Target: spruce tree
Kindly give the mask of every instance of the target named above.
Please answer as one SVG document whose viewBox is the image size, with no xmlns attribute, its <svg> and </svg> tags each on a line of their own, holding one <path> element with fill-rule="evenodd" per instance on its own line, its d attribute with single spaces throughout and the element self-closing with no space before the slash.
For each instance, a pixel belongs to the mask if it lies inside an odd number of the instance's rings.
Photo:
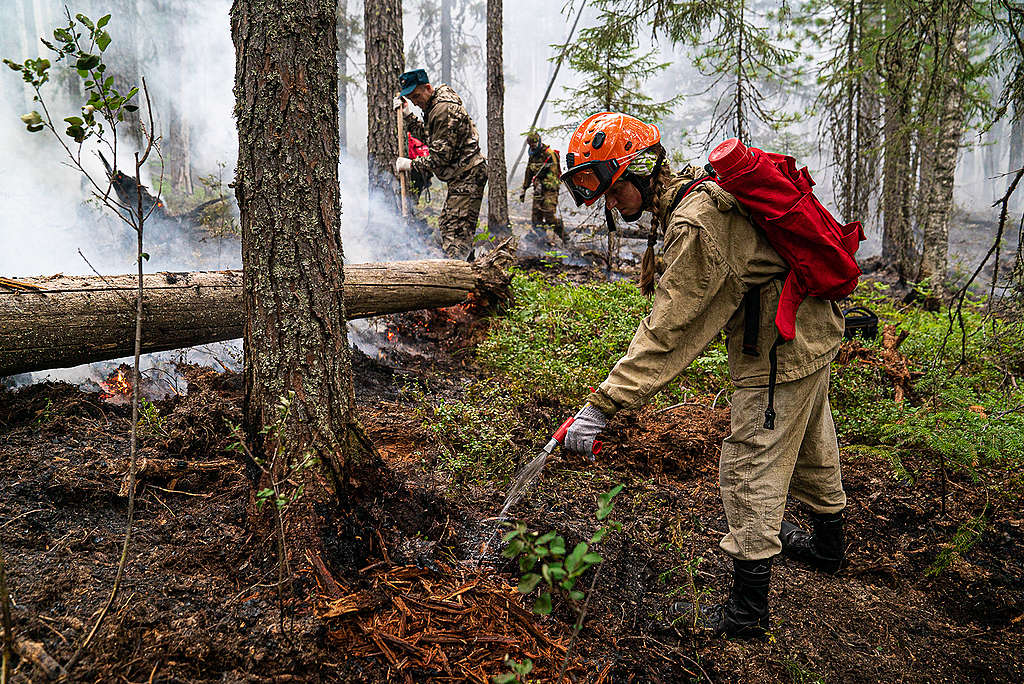
<svg viewBox="0 0 1024 684">
<path fill-rule="evenodd" d="M 555 130 L 573 130 L 580 121 L 597 112 L 610 111 L 625 113 L 645 121 L 656 122 L 665 117 L 679 100 L 679 96 L 663 101 L 656 100 L 642 92 L 645 83 L 668 67 L 670 63 L 658 61 L 656 49 L 640 54 L 637 37 L 603 15 L 603 24 L 582 30 L 578 39 L 559 48 L 565 48 L 565 58 L 571 68 L 583 77 L 583 84 L 577 88 L 565 88 L 566 97 L 552 101 L 556 108 L 571 122 Z"/>
</svg>

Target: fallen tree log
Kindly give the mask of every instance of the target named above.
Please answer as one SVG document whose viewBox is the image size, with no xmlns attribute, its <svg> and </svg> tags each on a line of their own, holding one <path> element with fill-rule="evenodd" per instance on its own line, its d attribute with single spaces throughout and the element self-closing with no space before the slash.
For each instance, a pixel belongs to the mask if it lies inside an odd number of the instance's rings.
<svg viewBox="0 0 1024 684">
<path fill-rule="evenodd" d="M 123 357 L 133 354 L 136 276 L 55 276 L 17 279 L 29 288 L 0 288 L 0 376 L 75 365 Z M 501 294 L 508 281 L 497 262 L 504 257 L 498 254 L 472 264 L 453 260 L 433 260 L 345 265 L 345 311 L 349 320 L 414 310 L 449 306 L 465 302 L 472 292 L 490 301 Z M 243 335 L 244 313 L 241 271 L 155 273 L 144 277 L 143 352 L 163 351 L 238 338 Z"/>
</svg>

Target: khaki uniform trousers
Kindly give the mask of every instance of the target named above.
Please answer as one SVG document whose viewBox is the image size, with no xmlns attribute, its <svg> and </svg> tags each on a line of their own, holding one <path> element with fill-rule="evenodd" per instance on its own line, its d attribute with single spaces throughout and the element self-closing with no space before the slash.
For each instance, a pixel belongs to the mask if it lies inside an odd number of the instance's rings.
<svg viewBox="0 0 1024 684">
<path fill-rule="evenodd" d="M 744 387 L 736 389 L 731 406 L 731 434 L 723 441 L 720 464 L 720 488 L 729 530 L 719 545 L 728 555 L 741 560 L 757 560 L 776 556 L 782 548 L 778 537 L 788 492 L 817 513 L 835 513 L 846 507 L 846 497 L 841 481 L 838 443 L 828 398 L 830 365 L 801 379 L 776 385 L 774 401 L 777 414 L 775 430 L 764 429 L 764 413 L 767 406 L 767 387 Z"/>
<path fill-rule="evenodd" d="M 458 178 L 448 182 L 446 200 L 439 218 L 439 230 L 441 237 L 442 249 L 446 256 L 453 259 L 466 259 L 472 251 L 484 190 L 487 180 L 487 166 L 485 162 L 477 165 Z"/>
</svg>

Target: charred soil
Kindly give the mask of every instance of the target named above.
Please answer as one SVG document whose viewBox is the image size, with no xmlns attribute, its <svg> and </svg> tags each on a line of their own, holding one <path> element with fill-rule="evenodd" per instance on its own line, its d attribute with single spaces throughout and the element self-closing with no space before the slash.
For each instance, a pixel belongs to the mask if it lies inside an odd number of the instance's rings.
<svg viewBox="0 0 1024 684">
<path fill-rule="evenodd" d="M 326 567 L 300 579 L 304 590 L 280 604 L 272 542 L 252 531 L 253 494 L 243 465 L 225 450 L 231 439 L 227 424 L 241 418 L 241 377 L 195 367 L 184 368 L 189 393 L 156 403 L 153 418 L 143 423 L 137 522 L 121 599 L 72 678 L 79 681 L 229 682 L 330 681 L 485 681 L 504 670 L 503 655 L 536 662 L 532 681 L 553 681 L 572 632 L 573 614 L 557 600 L 551 617 L 538 618 L 515 588 L 518 568 L 493 550 L 477 564 L 478 542 L 503 501 L 503 483 L 459 482 L 446 471 L 406 384 L 429 377 L 427 398 L 459 395 L 466 383 L 483 375 L 471 352 L 486 330 L 486 320 L 470 306 L 438 312 L 391 317 L 383 324 L 378 359 L 357 352 L 354 365 L 362 422 L 382 455 L 385 470 L 357 471 L 364 515 L 350 520 L 340 538 L 325 540 Z M 607 447 L 595 464 L 556 456 L 513 514 L 538 531 L 557 530 L 571 544 L 594 533 L 594 499 L 617 483 L 626 484 L 612 517 L 624 526 L 603 545 L 604 564 L 568 669 L 574 682 L 769 681 L 1024 681 L 1024 522 L 1018 500 L 998 492 L 1002 475 L 981 470 L 976 478 L 941 470 L 930 458 L 903 459 L 906 477 L 895 477 L 884 455 L 843 450 L 844 479 L 849 497 L 849 565 L 836 576 L 822 576 L 780 558 L 774 566 L 772 634 L 764 642 L 697 639 L 665 618 L 665 608 L 676 600 L 721 601 L 730 580 L 730 564 L 716 546 L 726 525 L 717 492 L 717 452 L 730 420 L 725 400 L 619 414 L 607 432 Z M 113 583 L 125 521 L 124 483 L 131 411 L 68 385 L 44 384 L 0 393 L 0 542 L 8 568 L 17 636 L 38 642 L 58 661 L 67 662 Z M 978 518 L 986 521 L 970 552 L 948 554 L 940 572 L 932 572 L 960 528 Z M 560 419 L 535 402 L 521 408 L 531 421 Z M 19 661 L 13 681 L 39 679 L 30 662 Z M 864 361 L 865 351 L 850 350 L 840 362 Z M 789 515 L 807 521 L 794 502 Z"/>
</svg>

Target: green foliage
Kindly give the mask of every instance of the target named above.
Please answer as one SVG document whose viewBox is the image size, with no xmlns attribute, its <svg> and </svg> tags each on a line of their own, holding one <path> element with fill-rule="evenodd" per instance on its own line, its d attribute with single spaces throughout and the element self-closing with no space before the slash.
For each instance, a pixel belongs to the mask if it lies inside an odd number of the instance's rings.
<svg viewBox="0 0 1024 684">
<path fill-rule="evenodd" d="M 726 131 L 745 140 L 749 137 L 755 119 L 773 129 L 793 118 L 781 109 L 785 87 L 794 80 L 791 67 L 797 56 L 796 52 L 783 46 L 783 40 L 766 27 L 749 0 L 721 0 L 717 2 L 658 0 L 595 0 L 592 4 L 601 10 L 601 33 L 611 37 L 621 34 L 634 39 L 649 27 L 653 37 L 664 34 L 673 44 L 689 46 L 695 50 L 694 64 L 711 82 L 705 86 L 706 91 L 717 92 L 717 101 L 709 121 L 708 140 Z"/>
<path fill-rule="evenodd" d="M 940 551 L 935 560 L 924 573 L 929 576 L 937 576 L 949 568 L 955 557 L 963 558 L 970 549 L 979 541 L 987 526 L 988 521 L 985 515 L 987 506 L 980 514 L 971 518 L 960 526 L 950 542 Z"/>
<path fill-rule="evenodd" d="M 810 670 L 805 666 L 796 660 L 786 658 L 782 662 L 789 680 L 793 684 L 826 684 L 827 681 L 825 677 Z"/>
<path fill-rule="evenodd" d="M 477 347 L 478 360 L 494 374 L 465 387 L 462 396 L 427 400 L 421 388 L 406 388 L 418 405 L 418 413 L 426 429 L 436 439 L 443 467 L 463 476 L 495 478 L 509 475 L 518 461 L 538 447 L 533 441 L 553 428 L 558 411 L 572 412 L 582 404 L 590 388 L 603 380 L 617 360 L 624 354 L 641 319 L 649 312 L 650 303 L 633 283 L 624 281 L 578 285 L 565 281 L 549 283 L 537 274 L 515 273 L 511 283 L 512 304 L 493 321 L 487 338 Z M 686 371 L 653 401 L 668 406 L 696 393 L 717 393 L 728 376 L 724 344 L 716 342 Z M 539 421 L 524 409 L 533 402 L 546 405 L 544 422 Z"/>
<path fill-rule="evenodd" d="M 416 402 L 418 415 L 423 421 L 423 425 L 436 441 L 442 466 L 454 473 L 469 477 L 493 478 L 510 475 L 523 448 L 514 437 L 521 427 L 518 409 L 528 399 L 528 394 L 521 384 L 505 383 L 496 378 L 488 378 L 465 386 L 463 396 L 455 398 L 444 397 L 427 399 L 422 389 L 408 386 L 405 391 Z"/>
<path fill-rule="evenodd" d="M 963 311 L 966 334 L 965 362 L 961 365 L 957 340 L 949 335 L 949 318 L 946 312 L 929 312 L 916 307 L 899 305 L 887 296 L 887 285 L 864 281 L 853 298 L 856 304 L 870 307 L 879 314 L 882 324 L 891 323 L 910 334 L 899 350 L 908 358 L 910 370 L 915 375 L 911 395 L 901 402 L 895 402 L 893 384 L 880 366 L 855 362 L 835 366 L 830 398 L 839 435 L 850 444 L 882 448 L 900 479 L 913 479 L 903 466 L 903 457 L 910 453 L 923 453 L 973 473 L 977 467 L 1001 464 L 1011 467 L 1024 463 L 1024 392 L 1007 383 L 1008 373 L 1019 374 L 1024 368 L 1024 325 L 1017 319 L 986 318 L 982 303 L 968 303 Z M 873 340 L 865 345 L 880 354 L 881 343 Z"/>
<path fill-rule="evenodd" d="M 140 437 L 148 436 L 158 438 L 167 436 L 166 418 L 160 414 L 159 409 L 151 402 L 144 397 L 140 397 L 139 402 L 139 415 L 138 426 Z"/>
<path fill-rule="evenodd" d="M 510 672 L 492 677 L 493 684 L 509 684 L 515 682 L 528 682 L 527 676 L 533 671 L 533 663 L 529 658 L 525 658 L 522 662 L 517 661 L 506 655 L 504 661 Z"/>
<path fill-rule="evenodd" d="M 282 511 L 289 505 L 301 498 L 304 492 L 304 485 L 294 483 L 303 471 L 320 463 L 312 450 L 304 451 L 298 458 L 290 463 L 286 457 L 288 444 L 285 434 L 285 428 L 291 418 L 292 406 L 296 396 L 294 391 L 290 391 L 280 398 L 276 410 L 275 420 L 261 428 L 260 434 L 264 436 L 264 447 L 262 455 L 253 452 L 246 443 L 243 430 L 240 425 L 228 422 L 228 427 L 233 438 L 226 450 L 246 455 L 255 464 L 271 477 L 270 486 L 261 489 L 256 492 L 256 509 L 261 509 L 268 503 L 272 503 L 278 511 Z"/>
<path fill-rule="evenodd" d="M 53 30 L 53 42 L 43 39 L 42 43 L 55 54 L 55 63 L 62 63 L 76 72 L 81 79 L 87 98 L 79 114 L 62 119 L 67 124 L 65 135 L 80 145 L 90 137 L 104 138 L 105 124 L 108 128 L 123 120 L 126 114 L 137 110 L 138 106 L 130 101 L 139 93 L 139 88 L 132 88 L 124 95 L 114 87 L 114 77 L 106 75 L 107 65 L 103 59 L 103 54 L 112 41 L 105 27 L 112 16 L 107 14 L 95 22 L 80 12 L 73 19 L 67 10 L 67 25 Z M 34 101 L 42 103 L 41 89 L 50 79 L 51 62 L 47 58 L 27 59 L 21 63 L 6 59 L 2 61 L 11 69 L 21 73 L 23 80 L 35 90 Z M 29 132 L 37 132 L 49 127 L 56 134 L 56 127 L 43 103 L 44 114 L 34 111 L 21 117 Z"/>
<path fill-rule="evenodd" d="M 571 404 L 581 403 L 589 388 L 598 384 L 606 377 L 612 366 L 625 352 L 640 322 L 650 311 L 650 302 L 633 282 L 623 281 L 578 285 L 565 281 L 550 284 L 537 274 L 515 274 L 512 282 L 513 304 L 492 326 L 487 338 L 478 348 L 479 359 L 486 365 L 533 392 Z M 664 391 L 664 399 L 673 403 L 682 399 L 686 392 L 718 390 L 726 370 L 726 357 L 723 344 L 716 342 L 700 360 Z"/>
<path fill-rule="evenodd" d="M 669 63 L 656 61 L 657 49 L 638 55 L 639 43 L 634 31 L 604 17 L 600 26 L 584 29 L 568 46 L 563 46 L 568 64 L 582 76 L 583 85 L 578 88 L 566 88 L 567 97 L 552 102 L 570 123 L 555 130 L 573 130 L 579 122 L 596 112 L 609 111 L 625 113 L 654 124 L 663 119 L 681 99 L 681 94 L 665 101 L 656 101 L 642 92 L 643 84 L 667 68 Z"/>
<path fill-rule="evenodd" d="M 521 575 L 518 590 L 525 594 L 531 593 L 542 581 L 548 589 L 542 591 L 533 606 L 534 613 L 544 615 L 550 614 L 552 607 L 552 592 L 558 593 L 568 600 L 578 617 L 583 609 L 577 604 L 585 598 L 585 593 L 576 588 L 576 582 L 587 570 L 603 562 L 603 558 L 591 549 L 602 543 L 611 530 L 621 530 L 621 523 L 610 522 L 599 528 L 588 542 L 578 542 L 568 554 L 565 539 L 552 531 L 543 533 L 528 530 L 526 524 L 521 521 L 507 524 L 512 529 L 503 536 L 502 541 L 508 545 L 502 552 L 503 556 L 510 559 L 517 558 Z M 624 485 L 620 484 L 611 490 L 599 496 L 595 516 L 598 521 L 604 521 L 614 509 L 613 499 L 622 491 Z M 578 619 L 576 629 L 580 629 L 581 624 Z"/>
</svg>

